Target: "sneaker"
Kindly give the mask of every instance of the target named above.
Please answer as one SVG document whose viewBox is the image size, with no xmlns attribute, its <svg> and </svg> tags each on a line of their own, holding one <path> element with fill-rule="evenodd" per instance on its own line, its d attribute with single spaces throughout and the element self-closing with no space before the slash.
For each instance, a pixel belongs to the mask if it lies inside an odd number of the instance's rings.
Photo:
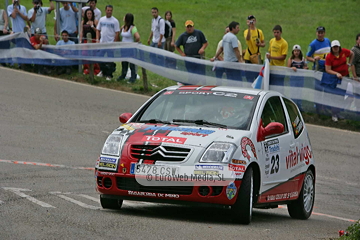
<svg viewBox="0 0 360 240">
<path fill-rule="evenodd" d="M 111 77 L 107 76 L 106 79 L 107 81 L 111 81 L 113 79 Z"/>
<path fill-rule="evenodd" d="M 102 71 L 101 71 L 96 75 L 99 77 L 103 77 Z"/>
<path fill-rule="evenodd" d="M 137 80 L 135 78 L 131 78 L 127 81 L 130 83 L 133 83 Z"/>
<path fill-rule="evenodd" d="M 117 82 L 118 81 L 124 80 L 126 75 L 123 75 L 123 74 L 117 78 Z"/>
<path fill-rule="evenodd" d="M 334 122 L 338 122 L 338 117 L 335 115 L 332 116 L 332 121 Z"/>
</svg>

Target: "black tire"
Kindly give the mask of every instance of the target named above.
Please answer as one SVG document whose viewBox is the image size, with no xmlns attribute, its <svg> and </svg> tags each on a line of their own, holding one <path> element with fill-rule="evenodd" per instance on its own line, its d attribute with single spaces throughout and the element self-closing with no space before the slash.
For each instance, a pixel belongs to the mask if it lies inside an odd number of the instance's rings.
<svg viewBox="0 0 360 240">
<path fill-rule="evenodd" d="M 105 198 L 101 195 L 100 196 L 100 201 L 102 208 L 107 209 L 112 209 L 117 210 L 121 209 L 123 201 L 122 199 Z"/>
<path fill-rule="evenodd" d="M 253 196 L 253 171 L 251 167 L 248 167 L 244 175 L 235 204 L 231 207 L 232 214 L 232 218 L 234 222 L 242 224 L 248 224 L 250 223 L 252 218 Z"/>
<path fill-rule="evenodd" d="M 292 218 L 306 220 L 304 219 L 308 219 L 311 216 L 314 204 L 315 194 L 315 179 L 313 174 L 311 170 L 308 170 L 306 173 L 301 191 L 298 199 L 288 204 L 287 206 L 289 214 Z"/>
</svg>

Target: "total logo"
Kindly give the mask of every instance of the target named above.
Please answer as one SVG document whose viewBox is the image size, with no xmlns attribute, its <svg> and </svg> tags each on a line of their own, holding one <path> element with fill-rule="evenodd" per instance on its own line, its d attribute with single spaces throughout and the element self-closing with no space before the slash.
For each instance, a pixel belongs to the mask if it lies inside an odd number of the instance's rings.
<svg viewBox="0 0 360 240">
<path fill-rule="evenodd" d="M 160 136 L 144 136 L 142 139 L 142 141 L 149 142 L 156 142 L 156 143 L 160 142 L 171 143 L 184 144 L 187 139 L 187 138 L 176 137 Z"/>
<path fill-rule="evenodd" d="M 288 169 L 294 167 L 301 162 L 303 162 L 307 165 L 309 165 L 310 161 L 311 157 L 312 159 L 312 154 L 310 149 L 309 146 L 306 146 L 299 149 L 296 146 L 296 151 L 289 150 L 289 154 L 286 158 L 286 168 Z"/>
</svg>

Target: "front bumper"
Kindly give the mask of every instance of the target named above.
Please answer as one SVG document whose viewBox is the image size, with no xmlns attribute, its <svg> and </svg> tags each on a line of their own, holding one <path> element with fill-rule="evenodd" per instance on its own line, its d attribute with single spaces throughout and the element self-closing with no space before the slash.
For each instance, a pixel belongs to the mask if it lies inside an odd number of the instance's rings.
<svg viewBox="0 0 360 240">
<path fill-rule="evenodd" d="M 181 203 L 190 204 L 191 202 L 200 203 L 207 203 L 225 205 L 232 205 L 235 203 L 238 191 L 241 184 L 241 180 L 234 181 L 236 188 L 234 195 L 234 188 L 230 188 L 227 186 L 211 186 L 211 184 L 199 186 L 148 186 L 140 185 L 135 179 L 134 175 L 118 173 L 96 171 L 96 190 L 108 198 L 114 198 L 126 200 L 157 202 L 168 203 Z"/>
</svg>

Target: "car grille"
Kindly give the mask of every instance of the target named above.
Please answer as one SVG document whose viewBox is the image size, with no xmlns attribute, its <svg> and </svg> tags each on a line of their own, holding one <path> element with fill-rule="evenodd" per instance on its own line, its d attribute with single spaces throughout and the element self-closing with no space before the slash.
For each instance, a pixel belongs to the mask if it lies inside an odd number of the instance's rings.
<svg viewBox="0 0 360 240">
<path fill-rule="evenodd" d="M 162 193 L 167 194 L 169 194 L 190 195 L 191 194 L 193 190 L 193 186 L 144 186 L 138 183 L 135 178 L 130 178 L 118 177 L 116 178 L 117 188 L 121 190 L 126 190 L 144 192 Z"/>
<path fill-rule="evenodd" d="M 184 161 L 190 152 L 191 150 L 187 148 L 176 147 L 172 146 L 152 145 L 132 145 L 131 148 L 131 156 L 136 159 L 145 161 L 147 160 L 158 161 L 162 161 L 179 162 Z"/>
</svg>

